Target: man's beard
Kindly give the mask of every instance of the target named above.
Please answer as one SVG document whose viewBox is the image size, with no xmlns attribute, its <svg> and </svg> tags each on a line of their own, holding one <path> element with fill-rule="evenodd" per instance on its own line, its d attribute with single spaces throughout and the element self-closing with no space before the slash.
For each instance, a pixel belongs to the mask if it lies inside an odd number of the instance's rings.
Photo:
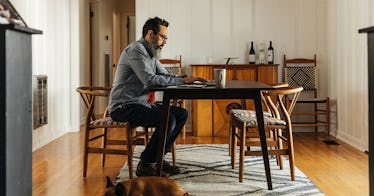
<svg viewBox="0 0 374 196">
<path fill-rule="evenodd" d="M 152 38 L 150 44 L 149 43 L 153 57 L 158 58 L 156 59 L 160 59 L 161 57 L 161 52 L 163 44 L 160 46 L 157 45 L 157 38 Z"/>
</svg>

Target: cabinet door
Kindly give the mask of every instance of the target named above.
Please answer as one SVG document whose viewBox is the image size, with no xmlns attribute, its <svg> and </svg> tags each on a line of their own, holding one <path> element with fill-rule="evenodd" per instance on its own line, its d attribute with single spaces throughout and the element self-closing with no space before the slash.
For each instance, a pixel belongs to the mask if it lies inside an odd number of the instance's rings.
<svg viewBox="0 0 374 196">
<path fill-rule="evenodd" d="M 241 100 L 237 99 L 232 99 L 228 100 L 226 99 L 224 100 L 213 100 L 213 136 L 223 136 L 225 137 L 229 135 L 229 124 L 230 120 L 229 115 L 230 110 L 234 107 L 236 108 L 241 105 Z"/>
<path fill-rule="evenodd" d="M 192 100 L 192 131 L 194 136 L 228 136 L 229 124 L 229 117 L 228 113 L 231 108 L 241 105 L 241 100 L 233 99 L 227 99 L 223 100 Z M 240 66 L 236 65 L 235 67 L 228 67 L 226 71 L 226 80 L 257 80 L 266 83 L 276 83 L 278 79 L 278 65 L 256 65 L 250 66 L 246 65 Z M 208 65 L 207 66 L 202 65 L 192 66 L 191 75 L 202 77 L 210 80 L 214 80 L 213 72 L 214 66 Z M 246 100 L 246 109 L 254 109 L 253 100 Z"/>
<path fill-rule="evenodd" d="M 209 66 L 193 66 L 191 72 L 193 76 L 202 77 L 208 80 L 212 80 L 214 79 L 213 72 L 213 67 Z"/>
<path fill-rule="evenodd" d="M 236 80 L 256 80 L 256 67 L 254 66 L 252 67 L 239 68 L 235 69 L 235 73 L 233 78 L 231 79 Z"/>
<path fill-rule="evenodd" d="M 241 106 L 241 100 L 235 99 L 227 99 L 223 100 L 213 100 L 213 136 L 225 136 L 225 137 L 229 135 L 229 122 L 230 120 L 229 115 L 229 111 L 233 108 L 238 108 L 238 106 Z M 231 74 L 227 74 L 227 80 L 256 80 L 256 68 L 254 67 L 242 67 L 244 68 L 228 69 L 227 72 Z M 246 105 L 251 104 L 253 105 L 250 99 Z"/>
<path fill-rule="evenodd" d="M 213 125 L 212 120 L 213 119 L 212 112 L 212 100 L 192 100 L 192 132 L 194 136 L 212 136 L 212 129 Z M 202 77 L 208 80 L 213 80 L 213 68 L 210 66 L 192 66 L 191 74 L 194 76 Z"/>
<path fill-rule="evenodd" d="M 278 82 L 278 65 L 268 65 L 264 66 L 259 66 L 258 69 L 258 75 L 257 80 L 260 82 L 271 84 L 274 84 Z"/>
<path fill-rule="evenodd" d="M 192 100 L 192 132 L 194 136 L 212 136 L 213 134 L 212 129 L 213 125 L 212 118 L 213 120 L 212 109 L 213 101 L 211 100 Z"/>
</svg>

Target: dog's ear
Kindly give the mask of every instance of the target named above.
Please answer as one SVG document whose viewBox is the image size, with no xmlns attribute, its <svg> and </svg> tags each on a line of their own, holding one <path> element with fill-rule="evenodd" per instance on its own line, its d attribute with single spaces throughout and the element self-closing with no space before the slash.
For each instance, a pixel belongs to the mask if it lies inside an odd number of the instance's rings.
<svg viewBox="0 0 374 196">
<path fill-rule="evenodd" d="M 106 188 L 113 187 L 113 184 L 108 176 L 106 176 Z"/>
<path fill-rule="evenodd" d="M 124 189 L 125 189 L 122 183 L 118 183 L 115 188 L 115 192 L 117 196 L 122 196 L 124 193 Z"/>
</svg>

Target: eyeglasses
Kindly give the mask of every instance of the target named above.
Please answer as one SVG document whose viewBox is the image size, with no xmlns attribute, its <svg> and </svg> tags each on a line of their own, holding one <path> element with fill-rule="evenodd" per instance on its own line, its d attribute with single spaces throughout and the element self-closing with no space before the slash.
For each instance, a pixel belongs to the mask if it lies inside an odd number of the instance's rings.
<svg viewBox="0 0 374 196">
<path fill-rule="evenodd" d="M 169 38 L 165 35 L 163 35 L 159 33 L 156 35 L 159 35 L 163 40 L 164 41 L 165 41 Z"/>
</svg>

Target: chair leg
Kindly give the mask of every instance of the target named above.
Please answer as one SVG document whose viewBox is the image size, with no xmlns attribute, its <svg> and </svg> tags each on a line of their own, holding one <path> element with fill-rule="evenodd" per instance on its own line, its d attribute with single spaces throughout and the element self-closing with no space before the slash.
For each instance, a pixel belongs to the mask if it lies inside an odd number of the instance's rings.
<svg viewBox="0 0 374 196">
<path fill-rule="evenodd" d="M 148 130 L 152 128 L 143 127 L 143 130 L 145 134 L 144 141 L 145 148 L 148 144 L 149 140 L 149 131 L 151 130 Z"/>
<path fill-rule="evenodd" d="M 278 143 L 277 148 L 279 149 L 283 149 L 283 143 L 282 138 L 281 140 L 279 136 L 282 136 L 282 129 L 278 129 L 276 130 L 277 134 L 276 132 L 277 136 L 277 141 Z M 279 164 L 280 169 L 282 170 L 283 168 L 283 160 L 281 155 L 278 155 L 277 157 Z"/>
<path fill-rule="evenodd" d="M 246 127 L 245 122 L 244 124 L 239 131 L 240 131 L 240 147 L 239 170 L 239 182 L 243 182 L 244 168 L 244 160 L 245 152 L 246 134 Z"/>
<path fill-rule="evenodd" d="M 315 129 L 315 134 L 317 137 L 318 133 L 318 124 L 317 126 L 318 122 L 318 115 L 316 114 L 314 116 L 314 123 L 316 124 Z M 314 113 L 316 113 L 318 112 L 318 107 L 317 103 L 314 103 Z"/>
<path fill-rule="evenodd" d="M 230 114 L 229 129 L 229 144 L 228 146 L 229 150 L 228 154 L 229 152 L 229 156 L 231 156 L 232 152 L 232 141 L 233 133 L 232 129 L 233 129 L 231 116 Z"/>
<path fill-rule="evenodd" d="M 291 179 L 293 181 L 295 181 L 295 164 L 294 151 L 293 142 L 292 127 L 290 126 L 288 126 L 287 131 L 287 140 L 289 156 L 289 163 Z"/>
<path fill-rule="evenodd" d="M 89 139 L 89 131 L 90 131 L 88 127 L 87 126 L 89 125 L 86 125 L 85 133 L 84 150 L 83 167 L 83 177 L 86 177 L 87 172 L 88 158 L 88 149 L 89 145 L 88 147 Z"/>
<path fill-rule="evenodd" d="M 330 135 L 330 104 L 329 97 L 327 97 L 326 100 L 326 126 L 327 134 Z"/>
<path fill-rule="evenodd" d="M 132 179 L 133 177 L 133 155 L 132 138 L 133 132 L 135 128 L 133 128 L 128 124 L 126 129 L 127 135 L 127 148 L 128 160 L 129 174 L 129 178 Z"/>
<path fill-rule="evenodd" d="M 174 142 L 172 149 L 172 158 L 173 166 L 176 166 L 176 142 Z"/>
<path fill-rule="evenodd" d="M 103 128 L 104 135 L 103 136 L 102 148 L 106 149 L 107 145 L 107 128 Z M 105 165 L 106 155 L 104 152 L 102 155 L 102 167 L 106 166 Z"/>
<path fill-rule="evenodd" d="M 184 125 L 182 131 L 182 138 L 185 139 L 186 137 L 186 125 Z M 182 100 L 179 105 L 179 107 L 186 108 L 186 105 L 184 100 Z"/>
<path fill-rule="evenodd" d="M 235 134 L 237 129 L 235 126 L 231 126 L 231 131 L 230 135 L 231 139 L 230 144 L 231 142 L 231 147 L 229 147 L 229 148 L 231 152 L 230 151 L 231 159 L 231 165 L 232 169 L 235 169 L 236 159 L 236 152 L 237 142 L 237 138 Z"/>
<path fill-rule="evenodd" d="M 279 149 L 279 145 L 278 130 L 276 129 L 269 129 L 269 134 L 271 134 L 274 142 L 278 143 L 277 144 L 274 148 L 275 149 Z M 278 155 L 276 155 L 276 162 L 279 167 L 280 165 L 280 156 Z"/>
<path fill-rule="evenodd" d="M 182 138 L 185 139 L 186 137 L 186 125 L 184 125 L 182 129 Z"/>
</svg>

